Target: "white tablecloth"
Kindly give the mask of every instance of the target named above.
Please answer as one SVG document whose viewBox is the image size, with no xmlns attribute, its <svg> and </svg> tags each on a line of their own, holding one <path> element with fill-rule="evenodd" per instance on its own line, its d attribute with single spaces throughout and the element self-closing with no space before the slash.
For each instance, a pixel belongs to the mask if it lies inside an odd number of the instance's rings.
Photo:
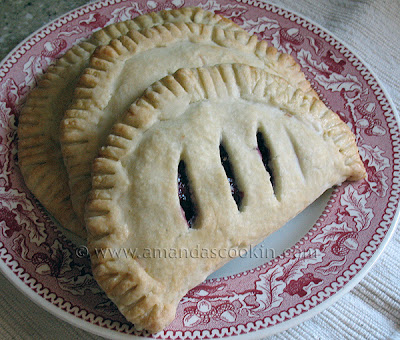
<svg viewBox="0 0 400 340">
<path fill-rule="evenodd" d="M 355 288 L 330 307 L 318 315 L 293 328 L 271 337 L 275 339 L 400 339 L 400 230 L 398 230 L 382 255 L 373 268 Z M 312 20 L 332 33 L 368 64 L 386 88 L 396 107 L 400 106 L 400 0 L 360 0 L 356 1 L 338 0 L 276 0 L 271 3 L 284 7 Z M 0 339 L 100 339 L 62 321 L 43 310 L 25 297 L 0 274 Z"/>
</svg>

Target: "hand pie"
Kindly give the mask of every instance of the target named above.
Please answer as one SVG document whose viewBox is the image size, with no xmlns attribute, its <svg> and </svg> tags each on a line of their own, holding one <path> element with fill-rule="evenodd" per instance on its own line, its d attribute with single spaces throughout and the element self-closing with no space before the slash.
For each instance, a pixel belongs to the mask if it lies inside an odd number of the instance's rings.
<svg viewBox="0 0 400 340">
<path fill-rule="evenodd" d="M 227 29 L 243 31 L 243 30 L 231 21 L 209 12 L 204 11 L 198 8 L 184 8 L 179 10 L 163 11 L 140 16 L 135 19 L 111 25 L 95 33 L 88 39 L 71 48 L 67 53 L 52 66 L 48 70 L 36 88 L 29 94 L 27 102 L 20 116 L 18 129 L 19 145 L 19 165 L 26 183 L 28 187 L 55 218 L 66 228 L 82 236 L 86 234 L 83 222 L 77 219 L 72 207 L 70 199 L 70 190 L 68 184 L 68 177 L 63 161 L 59 139 L 59 125 L 66 109 L 70 103 L 75 86 L 81 73 L 85 68 L 92 53 L 97 46 L 108 44 L 111 40 L 122 36 L 132 29 L 140 30 L 169 22 L 193 22 L 214 25 Z"/>
<path fill-rule="evenodd" d="M 198 247 L 210 251 L 214 249 L 241 249 L 257 243 L 284 224 L 316 199 L 327 189 L 346 180 L 357 180 L 364 177 L 365 170 L 359 156 L 354 137 L 347 125 L 319 100 L 290 85 L 282 78 L 255 67 L 227 64 L 208 68 L 182 69 L 153 84 L 142 97 L 132 104 L 119 123 L 115 124 L 93 165 L 93 179 L 86 212 L 88 241 L 95 278 L 124 315 L 140 329 L 144 328 L 152 332 L 160 331 L 173 320 L 178 303 L 188 290 L 197 285 L 227 260 L 217 257 L 190 257 L 186 251 Z M 143 256 L 155 250 L 168 251 L 172 249 L 181 256 Z M 114 257 L 107 249 L 118 250 L 125 249 L 127 256 Z"/>
<path fill-rule="evenodd" d="M 73 206 L 79 218 L 83 219 L 84 207 L 90 187 L 91 164 L 98 153 L 98 149 L 103 145 L 111 127 L 134 100 L 143 94 L 144 90 L 154 82 L 169 74 L 173 73 L 180 68 L 210 66 L 225 63 L 242 63 L 266 69 L 284 78 L 290 83 L 313 95 L 313 90 L 301 71 L 299 66 L 290 55 L 278 53 L 276 49 L 267 47 L 267 43 L 242 31 L 227 30 L 217 26 L 178 22 L 173 24 L 160 25 L 140 32 L 133 30 L 117 40 L 113 40 L 109 45 L 99 48 L 91 58 L 90 67 L 86 69 L 80 80 L 75 93 L 74 99 L 61 124 L 61 143 L 65 162 L 68 172 Z"/>
</svg>

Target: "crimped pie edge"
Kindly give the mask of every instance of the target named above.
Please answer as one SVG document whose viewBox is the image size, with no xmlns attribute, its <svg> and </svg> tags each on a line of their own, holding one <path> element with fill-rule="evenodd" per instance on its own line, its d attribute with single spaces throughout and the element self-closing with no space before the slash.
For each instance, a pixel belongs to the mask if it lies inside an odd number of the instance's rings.
<svg viewBox="0 0 400 340">
<path fill-rule="evenodd" d="M 140 30 L 169 22 L 184 21 L 214 24 L 231 30 L 244 30 L 233 22 L 216 14 L 194 7 L 188 7 L 180 9 L 152 12 L 139 16 L 134 19 L 112 24 L 92 34 L 90 38 L 72 47 L 46 71 L 37 87 L 30 93 L 19 118 L 18 137 L 19 166 L 27 186 L 50 213 L 66 228 L 79 235 L 84 237 L 86 233 L 83 222 L 77 218 L 72 206 L 68 181 L 68 175 L 63 160 L 59 140 L 53 140 L 52 129 L 58 132 L 61 116 L 54 115 L 53 105 L 57 105 L 61 102 L 60 97 L 66 87 L 65 82 L 69 82 L 83 70 L 85 64 L 96 47 L 107 44 L 113 39 L 119 38 L 131 30 Z M 77 75 L 70 74 L 73 66 L 81 68 Z"/>
<path fill-rule="evenodd" d="M 294 85 L 299 87 L 312 96 L 317 96 L 298 65 L 292 56 L 278 52 L 276 48 L 268 45 L 266 41 L 259 41 L 256 36 L 251 35 L 244 31 L 236 31 L 228 30 L 215 26 L 211 27 L 211 33 L 207 32 L 208 25 L 181 22 L 162 25 L 139 32 L 135 31 L 129 32 L 122 37 L 111 41 L 109 45 L 98 48 L 93 55 L 89 66 L 83 73 L 75 92 L 73 102 L 66 112 L 61 124 L 61 146 L 67 171 L 69 176 L 73 207 L 78 217 L 83 219 L 84 205 L 88 193 L 90 189 L 91 159 L 86 159 L 81 162 L 76 159 L 82 154 L 84 148 L 93 149 L 90 145 L 91 136 L 101 116 L 102 109 L 106 108 L 112 89 L 110 75 L 116 68 L 117 63 L 128 59 L 135 54 L 139 45 L 141 49 L 150 49 L 157 44 L 162 44 L 170 36 L 176 39 L 182 39 L 186 36 L 201 35 L 222 46 L 230 46 L 234 48 L 247 48 L 268 67 L 278 74 L 293 81 Z M 98 150 L 89 150 L 93 153 Z"/>
<path fill-rule="evenodd" d="M 343 156 L 347 171 L 346 175 L 349 180 L 359 180 L 365 176 L 365 169 L 359 156 L 354 136 L 349 127 L 341 120 L 339 116 L 330 110 L 318 99 L 293 88 L 289 91 L 281 86 L 282 82 L 268 84 L 263 91 L 257 84 L 258 73 L 267 72 L 245 65 L 222 65 L 200 69 L 181 69 L 172 76 L 168 76 L 153 85 L 142 98 L 132 105 L 122 121 L 114 125 L 113 132 L 109 137 L 107 145 L 101 149 L 100 155 L 93 164 L 93 187 L 88 200 L 86 211 L 86 221 L 89 235 L 88 244 L 91 255 L 93 272 L 96 279 L 107 294 L 117 305 L 126 317 L 139 328 L 144 328 L 154 332 L 159 331 L 173 320 L 175 313 L 175 306 L 163 304 L 158 295 L 168 294 L 168 289 L 165 284 L 150 276 L 136 260 L 132 259 L 122 261 L 111 256 L 95 256 L 95 249 L 117 247 L 126 236 L 123 228 L 115 224 L 115 218 L 120 208 L 117 202 L 113 202 L 113 194 L 119 190 L 118 185 L 113 186 L 112 176 L 122 176 L 120 159 L 133 150 L 135 141 L 136 129 L 148 129 L 157 120 L 157 116 L 162 110 L 162 104 L 152 92 L 158 94 L 163 93 L 163 86 L 168 94 L 178 96 L 187 93 L 193 102 L 218 96 L 214 84 L 204 84 L 204 79 L 211 81 L 212 77 L 204 77 L 199 81 L 198 72 L 206 72 L 213 71 L 224 72 L 231 67 L 236 77 L 236 82 L 241 98 L 245 98 L 271 102 L 290 114 L 306 116 L 313 122 L 318 121 L 322 127 L 324 138 L 331 139 Z M 124 304 L 124 298 L 129 295 L 129 304 Z M 132 303 L 132 295 L 136 296 L 136 303 Z"/>
</svg>

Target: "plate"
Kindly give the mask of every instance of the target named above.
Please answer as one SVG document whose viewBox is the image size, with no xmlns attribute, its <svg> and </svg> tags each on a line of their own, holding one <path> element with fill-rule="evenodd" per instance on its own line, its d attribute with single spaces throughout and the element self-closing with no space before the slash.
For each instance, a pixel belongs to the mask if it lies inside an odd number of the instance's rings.
<svg viewBox="0 0 400 340">
<path fill-rule="evenodd" d="M 111 0 L 92 3 L 69 13 L 45 26 L 20 44 L 0 65 L 0 267 L 5 275 L 34 301 L 57 316 L 92 333 L 114 338 L 150 337 L 147 333 L 138 332 L 122 316 L 97 285 L 92 276 L 87 251 L 83 241 L 62 229 L 46 212 L 25 186 L 17 165 L 16 130 L 19 112 L 26 96 L 49 65 L 73 44 L 106 25 L 152 11 L 195 5 L 227 17 L 283 52 L 289 53 L 297 59 L 307 77 L 326 104 L 343 118 L 355 133 L 361 156 L 367 169 L 368 179 L 355 183 L 347 183 L 328 191 L 300 215 L 246 254 L 241 254 L 188 293 L 180 302 L 175 320 L 165 330 L 152 337 L 174 339 L 205 339 L 219 337 L 259 338 L 284 330 L 301 322 L 327 307 L 355 285 L 365 275 L 384 248 L 394 230 L 398 218 L 399 184 L 399 132 L 397 118 L 389 99 L 379 83 L 362 61 L 329 33 L 298 15 L 280 8 L 255 1 L 203 0 L 152 0 L 126 1 Z"/>
</svg>

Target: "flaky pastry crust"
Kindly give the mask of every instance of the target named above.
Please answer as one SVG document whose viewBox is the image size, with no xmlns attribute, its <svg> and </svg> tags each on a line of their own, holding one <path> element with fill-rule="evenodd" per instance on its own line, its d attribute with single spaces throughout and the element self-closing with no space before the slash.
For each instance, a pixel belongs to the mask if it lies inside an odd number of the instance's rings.
<svg viewBox="0 0 400 340">
<path fill-rule="evenodd" d="M 36 88 L 30 94 L 19 118 L 18 137 L 19 166 L 28 187 L 50 213 L 66 228 L 81 236 L 85 236 L 86 232 L 82 220 L 77 218 L 71 203 L 67 172 L 64 165 L 59 138 L 59 125 L 65 111 L 70 103 L 74 89 L 81 73 L 88 65 L 88 60 L 96 47 L 107 44 L 112 40 L 120 37 L 133 30 L 140 30 L 169 22 L 191 22 L 215 25 L 226 29 L 243 31 L 242 29 L 231 21 L 201 9 L 188 7 L 177 10 L 168 10 L 146 14 L 130 20 L 110 25 L 96 32 L 88 39 L 74 46 L 52 66 L 46 72 Z"/>
<path fill-rule="evenodd" d="M 285 79 L 293 85 L 300 88 L 311 95 L 316 96 L 297 63 L 290 55 L 280 53 L 274 48 L 243 31 L 227 30 L 218 26 L 179 22 L 170 24 L 160 25 L 140 32 L 136 30 L 129 32 L 119 39 L 113 40 L 109 45 L 99 48 L 91 58 L 90 65 L 83 74 L 76 89 L 73 101 L 61 124 L 61 143 L 65 162 L 68 172 L 73 205 L 78 217 L 83 219 L 84 207 L 90 187 L 91 165 L 113 124 L 134 99 L 142 95 L 143 91 L 154 82 L 182 67 L 210 66 L 223 63 L 242 63 L 263 68 Z"/>
<path fill-rule="evenodd" d="M 178 303 L 188 290 L 200 283 L 213 271 L 226 262 L 227 258 L 213 257 L 140 257 L 146 249 L 191 249 L 199 245 L 203 249 L 245 249 L 257 243 L 281 226 L 316 199 L 327 189 L 346 180 L 357 180 L 365 177 L 365 169 L 359 156 L 354 136 L 347 125 L 318 99 L 289 84 L 283 79 L 264 70 L 246 65 L 226 64 L 212 67 L 193 69 L 182 69 L 153 84 L 142 97 L 133 103 L 119 122 L 115 124 L 93 165 L 93 179 L 86 212 L 88 243 L 95 278 L 129 321 L 133 322 L 138 329 L 144 328 L 152 332 L 160 331 L 173 320 Z M 190 229 L 180 207 L 177 185 L 178 164 L 182 161 L 186 163 L 198 217 Z M 243 200 L 240 206 L 235 203 L 228 180 L 221 162 L 218 148 L 221 144 L 225 146 L 239 186 L 243 194 Z M 256 136 L 258 132 L 263 134 L 271 155 L 271 170 L 266 170 L 260 157 Z M 136 254 L 113 256 L 107 249 L 117 251 L 123 249 L 137 250 Z"/>
</svg>

